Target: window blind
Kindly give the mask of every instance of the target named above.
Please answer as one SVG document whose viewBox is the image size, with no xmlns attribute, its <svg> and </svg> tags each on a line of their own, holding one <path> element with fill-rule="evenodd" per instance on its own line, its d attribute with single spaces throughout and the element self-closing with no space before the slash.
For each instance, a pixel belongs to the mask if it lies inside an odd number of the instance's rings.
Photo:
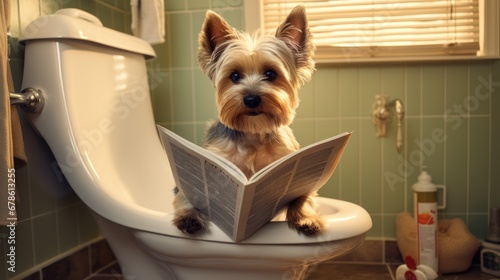
<svg viewBox="0 0 500 280">
<path fill-rule="evenodd" d="M 326 1 L 310 0 L 302 1 L 280 0 L 262 0 L 263 25 L 266 32 L 271 33 L 285 19 L 288 14 L 296 5 L 301 4 L 305 5 L 310 28 L 317 48 L 316 59 L 341 58 L 378 57 L 394 57 L 452 55 L 475 55 L 479 48 L 479 13 L 478 0 L 338 0 Z"/>
</svg>

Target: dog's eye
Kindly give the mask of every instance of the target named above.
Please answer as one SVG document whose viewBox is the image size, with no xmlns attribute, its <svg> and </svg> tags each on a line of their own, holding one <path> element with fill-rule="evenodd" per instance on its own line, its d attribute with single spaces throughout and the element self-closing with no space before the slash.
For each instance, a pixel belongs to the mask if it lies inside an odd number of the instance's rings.
<svg viewBox="0 0 500 280">
<path fill-rule="evenodd" d="M 237 72 L 233 72 L 232 74 L 231 72 L 230 79 L 231 79 L 233 83 L 238 83 L 241 78 L 241 75 Z"/>
<path fill-rule="evenodd" d="M 266 80 L 270 81 L 274 81 L 277 77 L 277 73 L 275 71 L 271 70 L 266 70 L 264 74 L 264 75 L 266 78 Z"/>
</svg>

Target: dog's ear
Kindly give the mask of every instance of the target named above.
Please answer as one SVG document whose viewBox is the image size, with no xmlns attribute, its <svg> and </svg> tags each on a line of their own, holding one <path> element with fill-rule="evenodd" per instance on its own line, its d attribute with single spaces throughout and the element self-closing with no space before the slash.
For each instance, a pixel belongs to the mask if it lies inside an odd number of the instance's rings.
<svg viewBox="0 0 500 280">
<path fill-rule="evenodd" d="M 206 14 L 204 23 L 198 39 L 199 46 L 198 49 L 198 60 L 202 69 L 206 70 L 207 65 L 211 62 L 212 58 L 216 60 L 217 56 L 211 57 L 216 48 L 225 42 L 229 40 L 237 38 L 237 32 L 220 16 L 216 13 L 210 10 L 208 10 Z"/>
<path fill-rule="evenodd" d="M 208 53 L 212 53 L 215 49 L 218 46 L 227 40 L 235 38 L 235 32 L 233 28 L 220 16 L 216 13 L 210 10 L 208 10 L 206 14 L 204 23 L 202 27 L 202 30 L 199 36 L 199 41 L 200 47 L 203 47 Z"/>
<path fill-rule="evenodd" d="M 314 55 L 315 47 L 312 41 L 312 35 L 309 29 L 305 8 L 304 6 L 298 4 L 290 13 L 281 25 L 277 28 L 275 37 L 277 38 L 285 43 L 295 56 L 296 60 L 296 64 L 298 68 L 303 68 L 304 74 L 309 77 L 303 77 L 305 81 L 309 79 L 314 69 L 314 63 L 311 57 Z"/>
</svg>

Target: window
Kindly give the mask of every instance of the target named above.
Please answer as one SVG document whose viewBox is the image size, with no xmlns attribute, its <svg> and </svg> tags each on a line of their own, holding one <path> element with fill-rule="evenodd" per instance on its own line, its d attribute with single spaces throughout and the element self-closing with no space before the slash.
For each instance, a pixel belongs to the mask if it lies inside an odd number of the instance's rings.
<svg viewBox="0 0 500 280">
<path fill-rule="evenodd" d="M 247 28 L 260 29 L 271 34 L 297 4 L 305 4 L 309 22 L 317 49 L 315 58 L 317 62 L 338 61 L 370 61 L 403 60 L 469 59 L 473 57 L 491 58 L 499 56 L 499 26 L 498 17 L 500 5 L 497 0 L 434 0 L 430 1 L 408 0 L 334 0 L 330 1 L 310 0 L 303 1 L 281 0 L 262 0 L 258 1 L 246 1 Z"/>
</svg>

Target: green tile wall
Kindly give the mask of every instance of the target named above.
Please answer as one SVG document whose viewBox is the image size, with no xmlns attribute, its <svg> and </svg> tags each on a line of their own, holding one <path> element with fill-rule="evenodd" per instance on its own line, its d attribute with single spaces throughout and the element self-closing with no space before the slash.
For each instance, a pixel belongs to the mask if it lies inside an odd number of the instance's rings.
<svg viewBox="0 0 500 280">
<path fill-rule="evenodd" d="M 301 102 L 293 128 L 300 143 L 304 145 L 344 131 L 353 131 L 353 137 L 335 174 L 320 191 L 321 195 L 355 202 L 364 207 L 373 217 L 373 228 L 368 234 L 369 238 L 395 239 L 394 219 L 398 213 L 413 210 L 412 184 L 416 181 L 422 166 L 426 166 L 435 183 L 447 185 L 448 191 L 448 208 L 440 213 L 442 218 L 462 217 L 476 237 L 485 238 L 489 207 L 500 207 L 500 146 L 500 65 L 500 61 L 464 61 L 456 62 L 368 64 L 346 65 L 318 65 L 313 80 L 301 89 Z M 243 0 L 165 0 L 166 43 L 153 47 L 159 57 L 148 63 L 151 93 L 156 121 L 201 145 L 206 123 L 217 116 L 212 84 L 200 70 L 196 61 L 197 37 L 207 8 L 213 9 L 227 19 L 236 28 L 242 29 L 244 19 Z M 73 193 L 60 198 L 44 192 L 45 185 L 35 176 L 36 170 L 25 168 L 18 172 L 18 179 L 26 190 L 19 193 L 24 202 L 19 210 L 20 220 L 18 238 L 23 241 L 19 248 L 19 271 L 23 271 L 74 248 L 100 234 L 85 207 Z M 100 18 L 105 26 L 130 33 L 130 9 L 128 0 L 12 0 L 12 34 L 17 37 L 24 26 L 39 15 L 51 13 L 62 7 L 75 7 L 91 12 Z M 402 100 L 406 111 L 404 123 L 404 148 L 401 155 L 396 152 L 395 120 L 389 125 L 387 138 L 377 138 L 370 115 L 376 94 L 383 94 Z M 5 266 L 3 253 L 0 257 L 0 272 Z M 0 233 L 5 236 L 5 228 Z"/>
</svg>

